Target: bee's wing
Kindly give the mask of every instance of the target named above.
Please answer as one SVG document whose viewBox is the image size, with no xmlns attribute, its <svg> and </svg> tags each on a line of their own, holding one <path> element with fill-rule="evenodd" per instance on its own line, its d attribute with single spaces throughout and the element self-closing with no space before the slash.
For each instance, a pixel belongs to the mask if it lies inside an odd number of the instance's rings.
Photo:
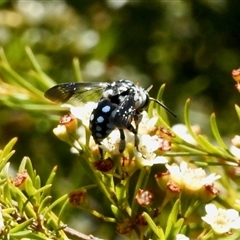
<svg viewBox="0 0 240 240">
<path fill-rule="evenodd" d="M 56 85 L 49 89 L 45 92 L 44 96 L 50 100 L 57 103 L 64 103 L 72 100 L 76 102 L 77 101 L 93 101 L 100 98 L 103 92 L 109 84 L 110 83 L 96 82 L 82 82 L 80 83 L 76 82 L 72 82 L 70 83 L 64 83 Z"/>
</svg>

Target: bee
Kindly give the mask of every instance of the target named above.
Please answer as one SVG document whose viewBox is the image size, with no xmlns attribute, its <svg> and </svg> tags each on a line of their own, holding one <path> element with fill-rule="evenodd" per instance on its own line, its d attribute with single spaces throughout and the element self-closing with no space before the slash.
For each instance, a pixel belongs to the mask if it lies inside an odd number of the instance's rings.
<svg viewBox="0 0 240 240">
<path fill-rule="evenodd" d="M 131 81 L 126 79 L 121 79 L 111 83 L 101 82 L 75 82 L 58 84 L 46 91 L 44 96 L 50 100 L 57 103 L 64 103 L 74 99 L 78 101 L 86 100 L 87 101 L 97 95 L 96 106 L 95 106 L 90 116 L 89 123 L 89 128 L 96 144 L 101 145 L 101 141 L 107 137 L 114 129 L 118 129 L 120 133 L 119 151 L 121 154 L 124 150 L 126 145 L 125 140 L 124 129 L 127 129 L 135 135 L 135 147 L 137 148 L 139 143 L 138 136 L 138 127 L 142 117 L 142 113 L 148 106 L 150 101 L 156 102 L 174 116 L 177 117 L 172 111 L 159 101 L 149 96 L 149 92 L 152 87 L 151 85 L 147 90 L 135 84 Z M 102 158 L 102 151 L 100 147 L 100 153 Z M 135 121 L 135 127 L 131 124 Z"/>
</svg>

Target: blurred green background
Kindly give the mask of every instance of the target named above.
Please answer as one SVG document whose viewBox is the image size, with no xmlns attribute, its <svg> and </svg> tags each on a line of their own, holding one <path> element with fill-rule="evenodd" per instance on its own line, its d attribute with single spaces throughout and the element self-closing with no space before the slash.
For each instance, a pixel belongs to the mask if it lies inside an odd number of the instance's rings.
<svg viewBox="0 0 240 240">
<path fill-rule="evenodd" d="M 96 0 L 80 1 L 76 0 L 56 1 L 8 1 L 0 0 L 0 43 L 12 68 L 25 77 L 32 67 L 25 52 L 25 46 L 29 46 L 32 50 L 45 73 L 58 83 L 75 80 L 72 61 L 75 56 L 80 60 L 81 68 L 84 81 L 112 81 L 122 78 L 130 79 L 135 82 L 140 82 L 142 86 L 147 87 L 152 84 L 151 96 L 155 97 L 161 84 L 167 83 L 163 98 L 165 104 L 177 114 L 178 118 L 174 119 L 170 116 L 171 124 L 182 123 L 184 105 L 187 98 L 191 98 L 191 124 L 199 124 L 203 133 L 211 137 L 209 125 L 209 117 L 213 110 L 216 114 L 221 134 L 226 137 L 227 144 L 239 130 L 239 123 L 234 108 L 234 104 L 239 102 L 238 92 L 234 88 L 234 82 L 231 76 L 231 70 L 240 67 L 240 0 L 204 1 L 126 1 Z M 12 138 L 16 136 L 20 139 L 15 147 L 17 151 L 11 162 L 17 167 L 23 156 L 29 156 L 43 181 L 55 164 L 59 166 L 56 187 L 56 197 L 90 182 L 79 165 L 77 156 L 70 153 L 69 146 L 59 140 L 53 135 L 52 130 L 58 122 L 56 117 L 57 113 L 30 111 L 23 111 L 19 102 L 19 108 L 10 109 L 0 102 L 0 149 Z M 107 237 L 102 234 L 109 225 L 101 223 L 87 215 L 69 209 L 69 215 L 64 216 L 64 220 L 71 226 L 81 231 L 101 237 Z M 121 239 L 116 236 L 114 228 L 108 228 L 108 239 Z M 101 211 L 101 205 L 108 204 L 103 201 L 100 205 L 92 199 L 94 205 Z M 0 68 L 0 80 L 5 80 Z"/>
</svg>

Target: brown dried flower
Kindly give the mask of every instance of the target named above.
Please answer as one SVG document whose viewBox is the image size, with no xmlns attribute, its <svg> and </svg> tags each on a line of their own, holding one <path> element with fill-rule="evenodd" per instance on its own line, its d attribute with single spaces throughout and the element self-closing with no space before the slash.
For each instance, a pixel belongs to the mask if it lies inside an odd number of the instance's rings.
<svg viewBox="0 0 240 240">
<path fill-rule="evenodd" d="M 106 159 L 97 161 L 94 163 L 94 167 L 98 170 L 102 172 L 108 172 L 114 168 L 114 164 L 113 160 L 109 157 Z"/>
<path fill-rule="evenodd" d="M 122 235 L 126 235 L 130 233 L 132 232 L 130 231 L 132 231 L 134 227 L 133 224 L 130 219 L 127 218 L 126 220 L 125 218 L 123 222 L 117 222 L 117 226 L 116 229 L 117 233 L 121 234 Z"/>
<path fill-rule="evenodd" d="M 68 133 L 76 132 L 74 131 L 76 130 L 78 125 L 77 120 L 77 118 L 70 113 L 66 115 L 65 115 L 62 117 L 61 118 L 59 122 L 60 125 L 64 125 L 65 126 Z"/>
<path fill-rule="evenodd" d="M 24 170 L 22 171 L 24 172 L 18 173 L 17 173 L 15 177 L 12 181 L 13 185 L 20 188 L 24 186 L 23 185 L 25 181 L 29 176 L 26 169 Z"/>
<path fill-rule="evenodd" d="M 154 198 L 152 191 L 148 190 L 145 190 L 139 189 L 135 198 L 135 199 L 138 203 L 140 205 L 145 207 L 146 206 L 147 206 L 153 202 Z"/>
<path fill-rule="evenodd" d="M 79 191 L 75 191 L 69 194 L 69 201 L 72 206 L 76 207 L 81 205 L 85 202 L 86 198 L 86 190 L 77 190 Z"/>
</svg>

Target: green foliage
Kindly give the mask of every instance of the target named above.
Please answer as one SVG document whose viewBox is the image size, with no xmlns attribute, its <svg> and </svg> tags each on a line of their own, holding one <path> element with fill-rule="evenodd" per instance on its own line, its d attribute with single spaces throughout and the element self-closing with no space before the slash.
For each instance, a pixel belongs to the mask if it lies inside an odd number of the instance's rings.
<svg viewBox="0 0 240 240">
<path fill-rule="evenodd" d="M 148 110 L 148 121 L 157 119 L 153 130 L 148 133 L 150 139 L 155 137 L 171 144 L 171 149 L 166 150 L 163 146 L 153 152 L 141 153 L 141 147 L 138 153 L 130 142 L 122 155 L 109 151 L 104 152 L 104 159 L 100 159 L 95 145 L 91 143 L 90 133 L 85 125 L 80 135 L 77 128 L 68 132 L 68 127 L 63 124 L 57 127 L 61 132 L 55 130 L 55 134 L 78 152 L 79 164 L 89 178 L 90 182 L 73 191 L 67 191 L 61 196 L 53 197 L 51 193 L 54 189 L 57 166 L 53 168 L 44 184 L 34 169 L 31 161 L 28 157 L 24 157 L 17 171 L 15 178 L 11 179 L 10 166 L 11 157 L 14 153 L 13 147 L 17 140 L 16 138 L 12 139 L 3 149 L 0 154 L 0 187 L 2 222 L 1 235 L 3 239 L 20 239 L 24 238 L 37 239 L 79 239 L 88 237 L 64 225 L 62 221 L 69 210 L 69 205 L 85 211 L 99 219 L 114 226 L 118 233 L 130 239 L 173 239 L 179 234 L 184 233 L 191 238 L 208 239 L 219 234 L 208 227 L 208 225 L 204 226 L 201 218 L 203 205 L 213 200 L 219 207 L 239 209 L 239 205 L 235 204 L 239 196 L 236 184 L 238 183 L 237 172 L 239 165 L 239 156 L 233 155 L 221 136 L 217 126 L 215 114 L 211 114 L 210 121 L 214 141 L 209 140 L 208 136 L 201 134 L 193 128 L 189 116 L 191 100 L 187 99 L 184 111 L 186 132 L 179 132 L 170 128 L 166 114 L 162 109 L 151 104 Z M 43 110 L 60 111 L 60 107 L 51 103 L 43 97 L 43 92 L 55 83 L 40 68 L 30 48 L 25 48 L 33 69 L 28 77 L 23 77 L 12 69 L 2 50 L 0 66 L 4 81 L 1 82 L 1 103 L 9 107 L 39 112 Z M 95 208 L 87 198 L 92 190 L 97 190 L 100 195 L 94 196 L 96 201 L 106 201 L 101 210 Z M 75 76 L 80 80 L 81 75 L 78 62 L 75 58 L 74 63 Z M 159 166 L 154 161 L 159 158 L 168 161 L 168 172 L 163 164 Z M 194 164 L 194 170 L 189 168 L 182 177 L 181 172 L 185 168 L 180 161 L 189 165 Z M 224 235 L 224 239 L 239 239 L 239 230 L 234 230 L 234 234 L 228 237 Z M 194 182 L 199 176 L 203 178 L 201 188 L 195 188 Z M 198 166 L 203 166 L 208 172 L 212 173 L 212 177 L 208 179 Z M 222 177 L 218 182 L 221 191 L 220 194 L 213 184 L 213 180 L 217 180 L 220 176 Z M 174 162 L 180 163 L 181 168 L 177 168 L 169 165 Z M 164 85 L 159 91 L 158 100 L 162 97 Z M 140 139 L 144 138 L 146 134 L 139 134 Z M 85 140 L 80 137 L 84 132 Z M 237 114 L 239 114 L 239 109 L 236 105 Z M 146 152 L 149 146 L 145 144 Z M 106 171 L 105 167 L 112 167 Z M 190 175 L 191 179 L 184 179 Z M 153 194 L 150 189 L 155 189 Z M 79 121 L 80 126 L 84 123 Z M 186 137 L 191 137 L 190 141 Z M 152 159 L 151 154 L 155 154 Z"/>
<path fill-rule="evenodd" d="M 1 152 L 0 160 L 1 166 L 0 170 L 1 182 L 0 194 L 1 196 L 1 213 L 2 217 L 1 224 L 1 234 L 0 232 L 1 239 L 20 239 L 24 238 L 37 239 L 66 239 L 66 235 L 62 229 L 61 223 L 58 220 L 57 216 L 51 211 L 52 205 L 60 204 L 63 201 L 67 199 L 67 195 L 59 199 L 55 202 L 51 203 L 52 198 L 50 190 L 52 186 L 53 181 L 56 170 L 56 167 L 50 174 L 47 183 L 43 186 L 41 186 L 41 179 L 36 173 L 29 158 L 25 157 L 22 161 L 17 174 L 13 180 L 10 176 L 10 163 L 8 162 L 14 151 L 12 149 L 18 138 L 14 138 L 9 142 Z"/>
<path fill-rule="evenodd" d="M 240 59 L 239 42 L 240 33 L 239 8 L 239 1 L 156 1 L 149 4 L 149 1 L 58 1 L 6 1 L 1 0 L 0 5 L 0 60 L 0 147 L 1 163 L 0 187 L 1 191 L 0 203 L 3 221 L 0 216 L 0 238 L 15 239 L 88 239 L 94 237 L 81 234 L 82 232 L 106 239 L 175 239 L 178 233 L 183 233 L 191 239 L 239 239 L 239 229 L 231 228 L 228 233 L 218 234 L 215 228 L 200 219 L 205 214 L 203 206 L 211 201 L 219 208 L 239 210 L 239 136 L 233 137 L 239 129 L 240 109 L 238 105 L 233 106 L 239 97 L 238 92 L 233 90 L 233 81 L 229 81 L 231 70 L 239 66 Z M 66 142 L 61 142 L 51 133 L 59 120 L 59 117 L 70 109 L 56 105 L 44 98 L 43 93 L 57 83 L 71 81 L 113 81 L 120 78 L 130 79 L 144 87 L 153 86 L 150 95 L 164 100 L 171 109 L 178 115 L 177 119 L 172 118 L 160 107 L 151 101 L 148 111 L 148 119 L 144 123 L 147 129 L 149 122 L 154 121 L 154 129 L 146 134 L 150 143 L 155 135 L 162 141 L 161 149 L 153 153 L 162 160 L 167 160 L 169 164 L 153 164 L 155 157 L 137 154 L 132 144 L 128 144 L 122 156 L 105 150 L 105 161 L 99 161 L 97 146 L 93 145 L 88 127 L 82 128 L 83 120 L 77 121 L 80 127 L 71 134 L 62 131 L 58 137 Z M 199 167 L 212 177 L 221 176 L 216 183 L 206 184 L 206 176 L 202 188 L 196 190 L 197 180 L 202 173 Z M 15 186 L 12 181 L 19 176 L 26 176 L 24 188 Z M 103 165 L 105 167 L 113 166 L 110 171 L 102 171 L 98 168 Z M 187 163 L 187 170 L 180 163 Z M 70 66 L 73 61 L 73 72 Z"/>
</svg>

